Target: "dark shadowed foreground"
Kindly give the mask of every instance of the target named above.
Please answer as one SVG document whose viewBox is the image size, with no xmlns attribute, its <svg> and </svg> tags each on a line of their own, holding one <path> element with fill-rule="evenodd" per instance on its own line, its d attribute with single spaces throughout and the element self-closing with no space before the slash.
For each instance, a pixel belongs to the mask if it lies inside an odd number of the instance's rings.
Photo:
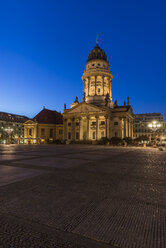
<svg viewBox="0 0 166 248">
<path fill-rule="evenodd" d="M 83 248 L 113 247 L 126 248 L 166 248 L 166 151 L 159 151 L 153 148 L 116 148 L 96 146 L 66 145 L 16 146 L 14 145 L 6 146 L 1 145 L 0 148 L 0 248 Z"/>
</svg>

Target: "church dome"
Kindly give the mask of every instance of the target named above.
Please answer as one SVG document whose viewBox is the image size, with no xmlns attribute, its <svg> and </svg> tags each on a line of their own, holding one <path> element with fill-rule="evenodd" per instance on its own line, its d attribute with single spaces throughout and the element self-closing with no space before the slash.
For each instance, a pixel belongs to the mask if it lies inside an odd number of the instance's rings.
<svg viewBox="0 0 166 248">
<path fill-rule="evenodd" d="M 98 38 L 97 41 L 96 45 L 90 53 L 89 53 L 87 62 L 91 61 L 92 60 L 98 59 L 103 60 L 107 62 L 108 62 L 107 59 L 106 52 L 105 54 L 104 50 L 101 49 L 98 44 Z"/>
</svg>

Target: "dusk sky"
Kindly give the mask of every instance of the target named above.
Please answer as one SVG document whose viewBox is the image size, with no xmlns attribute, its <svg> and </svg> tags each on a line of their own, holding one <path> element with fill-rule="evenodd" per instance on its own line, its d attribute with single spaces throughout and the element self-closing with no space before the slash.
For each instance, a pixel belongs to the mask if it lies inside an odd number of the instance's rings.
<svg viewBox="0 0 166 248">
<path fill-rule="evenodd" d="M 73 1 L 39 0 L 0 0 L 0 111 L 26 115 L 31 118 L 40 111 L 43 107 L 63 112 L 64 103 L 66 103 L 68 109 L 77 95 L 80 102 L 82 99 L 82 82 L 81 77 L 84 71 L 89 52 L 93 49 L 96 43 L 97 34 L 99 34 L 99 46 L 106 52 L 113 76 L 112 87 L 113 101 L 117 100 L 119 105 L 123 104 L 129 95 L 130 97 L 130 102 L 133 108 L 134 113 L 159 112 L 164 113 L 164 119 L 166 119 L 166 11 L 166 1 L 160 1 L 106 0 Z"/>
</svg>

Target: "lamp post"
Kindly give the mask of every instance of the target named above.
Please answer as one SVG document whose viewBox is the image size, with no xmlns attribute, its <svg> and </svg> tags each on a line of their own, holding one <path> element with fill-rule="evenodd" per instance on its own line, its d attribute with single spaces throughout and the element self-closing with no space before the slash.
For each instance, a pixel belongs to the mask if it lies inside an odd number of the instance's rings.
<svg viewBox="0 0 166 248">
<path fill-rule="evenodd" d="M 4 129 L 5 131 L 8 135 L 9 139 L 9 143 L 10 143 L 12 136 L 13 128 L 8 127 Z"/>
<path fill-rule="evenodd" d="M 155 134 L 154 139 L 154 143 L 156 143 L 156 132 L 160 129 L 162 125 L 158 122 L 157 121 L 153 121 L 153 122 L 148 124 L 149 129 L 153 132 L 151 133 L 154 133 Z M 151 136 L 150 139 L 151 141 Z"/>
</svg>

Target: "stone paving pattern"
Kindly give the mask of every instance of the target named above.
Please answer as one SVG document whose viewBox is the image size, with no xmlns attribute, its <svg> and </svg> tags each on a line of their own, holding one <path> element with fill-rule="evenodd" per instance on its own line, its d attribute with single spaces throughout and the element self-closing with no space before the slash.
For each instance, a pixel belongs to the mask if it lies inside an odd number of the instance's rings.
<svg viewBox="0 0 166 248">
<path fill-rule="evenodd" d="M 166 248 L 166 151 L 162 151 L 152 148 L 128 148 L 82 145 L 26 145 L 10 145 L 6 146 L 0 145 L 0 248 L 84 248 L 96 248 L 101 247 L 118 248 Z"/>
</svg>

